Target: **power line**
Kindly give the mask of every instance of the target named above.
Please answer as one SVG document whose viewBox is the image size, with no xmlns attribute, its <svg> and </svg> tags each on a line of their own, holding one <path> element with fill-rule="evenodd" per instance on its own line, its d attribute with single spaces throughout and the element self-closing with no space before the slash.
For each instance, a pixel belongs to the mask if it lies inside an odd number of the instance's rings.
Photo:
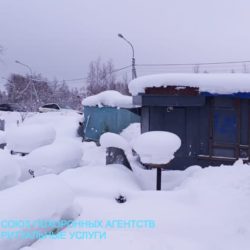
<svg viewBox="0 0 250 250">
<path fill-rule="evenodd" d="M 146 67 L 157 66 L 155 67 L 160 66 L 187 66 L 204 65 L 210 65 L 227 64 L 239 64 L 250 63 L 250 60 L 245 60 L 247 61 L 233 61 L 217 62 L 206 62 L 190 63 L 170 63 L 154 64 L 136 64 L 136 66 L 144 66 Z"/>
<path fill-rule="evenodd" d="M 129 68 L 133 66 L 131 65 L 127 65 L 129 66 L 125 66 L 121 68 L 115 69 L 112 71 L 107 73 L 109 74 L 110 74 L 110 75 L 115 73 Z M 89 78 L 87 77 L 81 77 L 83 78 L 78 78 L 68 79 L 60 81 L 61 82 L 66 81 L 64 82 L 73 81 L 79 81 L 86 80 Z"/>
</svg>

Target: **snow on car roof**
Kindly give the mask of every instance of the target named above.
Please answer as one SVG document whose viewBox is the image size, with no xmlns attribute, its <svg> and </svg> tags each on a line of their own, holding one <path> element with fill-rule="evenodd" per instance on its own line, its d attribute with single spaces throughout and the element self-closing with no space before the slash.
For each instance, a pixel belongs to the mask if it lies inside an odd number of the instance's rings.
<svg viewBox="0 0 250 250">
<path fill-rule="evenodd" d="M 199 87 L 200 92 L 208 92 L 214 94 L 226 94 L 241 93 L 250 92 L 250 74 L 244 73 L 223 73 L 219 74 L 205 73 L 170 73 L 166 74 L 162 74 L 150 75 L 140 77 L 133 80 L 129 83 L 129 90 L 132 95 L 136 95 L 140 93 L 144 93 L 146 88 L 153 87 L 181 86 Z"/>
<path fill-rule="evenodd" d="M 124 95 L 117 91 L 111 90 L 107 90 L 109 91 L 104 91 L 96 95 L 90 96 L 86 98 L 82 101 L 82 105 L 87 106 L 97 106 L 101 107 L 104 106 L 115 107 L 128 108 L 132 108 L 133 106 L 132 102 L 132 98 L 133 97 Z"/>
</svg>

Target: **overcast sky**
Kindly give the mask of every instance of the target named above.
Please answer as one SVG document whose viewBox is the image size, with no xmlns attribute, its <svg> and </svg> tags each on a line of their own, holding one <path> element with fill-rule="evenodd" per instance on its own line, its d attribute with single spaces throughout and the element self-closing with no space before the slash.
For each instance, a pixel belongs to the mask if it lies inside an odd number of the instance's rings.
<svg viewBox="0 0 250 250">
<path fill-rule="evenodd" d="M 121 33 L 134 44 L 136 61 L 138 64 L 149 63 L 178 63 L 250 60 L 250 0 L 87 0 L 0 0 L 0 43 L 4 48 L 4 53 L 1 57 L 3 61 L 0 65 L 0 77 L 6 77 L 11 72 L 26 74 L 27 69 L 14 63 L 16 59 L 30 65 L 34 72 L 39 73 L 49 78 L 67 79 L 85 77 L 87 73 L 89 62 L 99 57 L 104 61 L 112 59 L 117 69 L 131 63 L 131 51 L 128 45 L 121 39 L 117 37 L 117 33 Z M 150 73 L 149 70 L 139 72 L 139 74 Z M 0 78 L 0 85 L 5 80 Z"/>
</svg>

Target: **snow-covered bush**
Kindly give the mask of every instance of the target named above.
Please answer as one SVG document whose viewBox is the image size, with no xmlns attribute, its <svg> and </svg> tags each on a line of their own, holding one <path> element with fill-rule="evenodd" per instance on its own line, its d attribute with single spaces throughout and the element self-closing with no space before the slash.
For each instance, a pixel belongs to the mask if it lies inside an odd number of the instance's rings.
<svg viewBox="0 0 250 250">
<path fill-rule="evenodd" d="M 81 148 L 78 143 L 70 140 L 62 140 L 64 141 L 59 141 L 49 145 L 41 147 L 33 151 L 28 155 L 25 158 L 22 165 L 23 170 L 22 180 L 27 179 L 28 170 L 30 169 L 34 171 L 34 176 L 38 176 L 50 173 L 54 173 L 56 174 L 70 168 L 74 168 L 79 166 L 82 158 L 83 152 Z"/>
<path fill-rule="evenodd" d="M 53 127 L 46 125 L 33 124 L 31 125 L 22 125 L 18 127 L 11 127 L 13 128 L 7 130 L 6 133 L 6 137 L 7 145 L 8 149 L 14 151 L 14 152 L 29 153 L 35 149 L 45 145 L 51 144 L 55 140 L 56 134 L 55 130 Z"/>
<path fill-rule="evenodd" d="M 38 232 L 43 233 L 50 232 L 55 228 L 47 226 L 43 227 L 36 222 L 58 221 L 62 219 L 73 219 L 80 213 L 79 209 L 74 203 L 74 195 L 68 185 L 57 176 L 53 175 L 49 175 L 30 180 L 19 185 L 0 192 L 0 199 L 1 203 L 0 210 L 0 214 L 1 222 L 6 222 L 1 224 L 0 233 L 2 236 L 0 239 L 0 249 L 5 250 L 17 250 L 21 247 L 29 245 L 36 240 L 31 237 L 17 237 L 11 238 L 11 236 L 7 237 L 3 237 L 4 233 L 13 233 L 17 232 L 21 235 L 24 233 Z"/>
<path fill-rule="evenodd" d="M 114 147 L 114 148 L 118 148 L 123 150 L 128 159 L 131 159 L 132 156 L 132 152 L 131 148 L 129 144 L 124 138 L 117 134 L 108 132 L 106 133 L 104 133 L 100 138 L 100 145 L 105 148 Z"/>
<path fill-rule="evenodd" d="M 137 152 L 140 157 L 141 162 L 145 164 L 166 164 L 170 162 L 174 157 L 174 153 L 179 149 L 181 145 L 181 141 L 179 137 L 176 135 L 172 133 L 163 131 L 150 131 L 152 132 L 147 132 L 134 139 L 132 142 L 132 146 L 135 151 Z"/>
</svg>

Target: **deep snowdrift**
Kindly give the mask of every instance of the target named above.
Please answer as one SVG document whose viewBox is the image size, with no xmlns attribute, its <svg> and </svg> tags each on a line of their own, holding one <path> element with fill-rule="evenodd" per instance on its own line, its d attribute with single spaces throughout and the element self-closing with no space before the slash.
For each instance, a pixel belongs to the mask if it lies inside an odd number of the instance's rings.
<svg viewBox="0 0 250 250">
<path fill-rule="evenodd" d="M 67 169 L 79 167 L 82 157 L 83 153 L 81 148 L 78 143 L 70 140 L 64 140 L 62 141 L 53 143 L 53 144 L 41 147 L 33 151 L 28 155 L 24 158 L 22 166 L 23 176 L 24 180 L 27 175 L 28 171 L 30 168 L 34 173 L 35 176 L 38 176 L 51 173 L 57 174 Z"/>
<path fill-rule="evenodd" d="M 15 159 L 14 159 L 6 152 L 0 149 L 0 190 L 13 186 L 17 184 L 18 184 L 19 176 L 20 178 L 21 172 L 20 167 Z"/>
<path fill-rule="evenodd" d="M 64 171 L 60 176 L 63 180 L 69 184 L 78 195 L 83 196 L 94 196 L 114 198 L 121 194 L 126 194 L 129 192 L 141 189 L 137 182 L 135 177 L 132 172 L 125 167 L 121 165 L 117 164 L 105 166 L 97 166 L 85 167 Z"/>
<path fill-rule="evenodd" d="M 103 249 L 136 250 L 155 249 L 164 250 L 168 249 L 203 250 L 233 250 L 237 249 L 248 250 L 250 245 L 250 170 L 249 166 L 240 163 L 236 166 L 212 167 L 204 169 L 198 168 L 193 169 L 192 174 L 186 170 L 185 172 L 176 171 L 176 175 L 171 177 L 179 181 L 168 191 L 139 191 L 135 188 L 131 192 L 123 190 L 123 194 L 127 197 L 127 202 L 119 205 L 113 198 L 115 193 L 120 193 L 119 185 L 113 187 L 112 193 L 104 193 L 107 185 L 107 175 L 103 175 L 109 167 L 103 167 L 101 173 L 97 175 L 99 169 L 93 170 L 82 182 L 80 175 L 74 177 L 73 172 L 79 170 L 69 170 L 67 178 L 73 185 L 76 177 L 75 189 L 80 197 L 80 201 L 84 211 L 77 221 L 86 220 L 151 220 L 155 221 L 155 227 L 151 228 L 126 227 L 102 228 L 85 228 L 84 231 L 104 231 L 108 235 L 106 239 L 67 239 L 59 241 L 47 240 L 41 240 L 32 246 L 32 250 L 48 250 L 88 249 L 97 250 Z M 108 180 L 111 184 L 117 178 L 111 171 Z M 64 230 L 67 235 L 79 229 L 69 228 Z M 165 171 L 164 175 L 172 174 L 172 172 Z M 82 176 L 86 176 L 83 168 Z M 178 179 L 178 173 L 183 177 Z M 131 187 L 130 183 L 126 184 Z"/>
<path fill-rule="evenodd" d="M 163 191 L 155 192 L 156 176 L 156 171 L 142 169 L 137 161 L 131 162 L 133 173 L 121 165 L 105 166 L 105 150 L 90 142 L 83 142 L 80 147 L 84 153 L 81 167 L 64 171 L 57 176 L 49 175 L 38 177 L 0 192 L 0 223 L 5 219 L 20 219 L 39 220 L 69 218 L 75 218 L 79 211 L 75 206 L 74 197 L 82 209 L 81 215 L 75 222 L 99 220 L 103 221 L 112 220 L 151 220 L 155 222 L 155 227 L 149 228 L 132 227 L 94 228 L 67 227 L 63 231 L 67 237 L 61 240 L 50 239 L 40 240 L 28 247 L 33 241 L 8 241 L 1 239 L 0 250 L 19 250 L 21 246 L 26 246 L 25 250 L 72 250 L 87 249 L 98 250 L 102 249 L 137 250 L 167 249 L 178 250 L 182 249 L 189 250 L 249 250 L 250 242 L 250 167 L 239 161 L 233 166 L 211 167 L 203 169 L 198 166 L 194 166 L 182 171 L 162 171 L 162 185 Z M 25 120 L 23 124 L 41 124 L 53 126 L 57 133 L 55 144 L 70 138 L 76 142 L 81 141 L 76 136 L 76 130 L 80 116 L 75 114 L 67 114 L 35 114 Z M 98 231 L 105 232 L 107 237 L 103 239 L 75 239 L 70 238 L 70 233 L 82 232 L 91 233 Z M 138 136 L 138 126 L 123 132 L 128 141 Z M 114 199 L 122 194 L 126 199 L 125 203 L 120 204 Z M 11 156 L 10 162 L 16 159 L 23 163 L 26 157 Z M 50 164 L 55 159 L 50 155 L 47 162 Z M 42 163 L 45 159 L 39 159 Z M 0 227 L 1 232 L 5 229 Z M 73 206 L 73 210 L 68 208 Z"/>
<path fill-rule="evenodd" d="M 56 133 L 53 127 L 46 125 L 34 124 L 30 125 L 23 124 L 21 125 L 16 127 L 12 127 L 12 128 L 7 130 L 6 134 L 7 148 L 10 150 L 17 152 L 25 153 L 29 153 L 33 150 L 42 146 L 44 146 L 50 144 L 55 140 L 56 134 Z"/>
<path fill-rule="evenodd" d="M 0 192 L 0 203 L 1 201 L 0 212 L 1 223 L 0 232 L 1 235 L 0 240 L 0 249 L 5 250 L 16 250 L 23 246 L 30 244 L 36 240 L 29 237 L 26 238 L 23 236 L 11 238 L 11 236 L 3 236 L 4 233 L 19 232 L 19 234 L 37 231 L 44 233 L 52 231 L 54 228 L 40 226 L 35 222 L 44 221 L 57 221 L 61 219 L 74 219 L 80 211 L 78 209 L 74 204 L 74 195 L 69 186 L 58 177 L 53 175 L 46 176 L 33 179 L 14 187 Z M 22 221 L 28 221 L 29 223 L 22 227 Z"/>
</svg>

